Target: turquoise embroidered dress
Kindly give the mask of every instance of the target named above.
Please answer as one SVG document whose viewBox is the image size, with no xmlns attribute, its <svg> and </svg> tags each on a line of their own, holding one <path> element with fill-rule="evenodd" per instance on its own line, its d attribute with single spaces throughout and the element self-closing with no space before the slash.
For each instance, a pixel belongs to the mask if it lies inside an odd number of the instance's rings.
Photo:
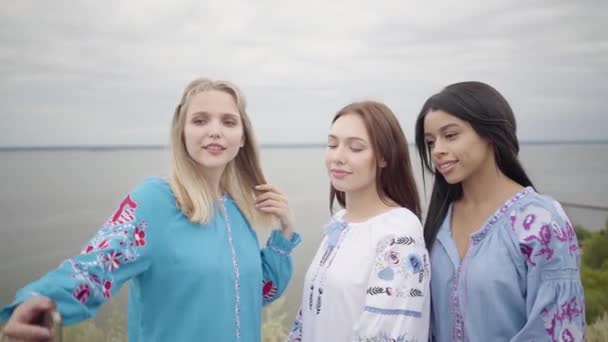
<svg viewBox="0 0 608 342">
<path fill-rule="evenodd" d="M 261 307 L 280 296 L 289 282 L 292 272 L 291 250 L 301 241 L 296 233 L 290 242 L 284 238 L 279 231 L 273 231 L 265 248 L 260 251 L 257 236 L 235 203 L 227 195 L 222 198 L 211 221 L 207 224 L 192 223 L 176 205 L 176 200 L 167 182 L 156 177 L 144 181 L 124 199 L 115 213 L 84 248 L 80 255 L 65 261 L 56 269 L 17 292 L 15 302 L 0 311 L 0 320 L 7 321 L 17 304 L 37 294 L 49 297 L 55 300 L 66 324 L 75 323 L 94 316 L 101 305 L 119 290 L 125 282 L 129 281 L 128 333 L 130 342 L 179 341 L 225 341 L 260 342 Z"/>
</svg>

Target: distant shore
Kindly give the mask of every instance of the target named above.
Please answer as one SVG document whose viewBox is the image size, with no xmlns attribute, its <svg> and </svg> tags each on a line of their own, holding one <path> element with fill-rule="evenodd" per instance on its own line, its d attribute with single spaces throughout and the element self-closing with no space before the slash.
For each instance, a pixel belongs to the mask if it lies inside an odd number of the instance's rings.
<svg viewBox="0 0 608 342">
<path fill-rule="evenodd" d="M 71 150 L 80 151 L 106 151 L 129 150 L 160 150 L 167 149 L 169 145 L 53 145 L 49 146 L 0 146 L 0 152 L 53 151 L 67 151 Z M 608 144 L 608 140 L 553 141 L 521 141 L 520 144 L 525 145 L 603 145 Z M 282 149 L 295 148 L 299 149 L 314 148 L 321 148 L 327 145 L 324 143 L 263 143 L 260 147 L 270 149 Z"/>
</svg>

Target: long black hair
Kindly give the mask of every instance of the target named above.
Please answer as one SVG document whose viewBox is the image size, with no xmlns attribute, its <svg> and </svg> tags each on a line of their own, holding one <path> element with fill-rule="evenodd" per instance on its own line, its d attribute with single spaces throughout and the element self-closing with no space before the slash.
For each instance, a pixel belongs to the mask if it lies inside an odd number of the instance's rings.
<svg viewBox="0 0 608 342">
<path fill-rule="evenodd" d="M 439 229 L 445 218 L 450 204 L 462 196 L 462 184 L 449 184 L 441 174 L 435 172 L 431 159 L 431 152 L 425 142 L 424 133 L 424 120 L 427 113 L 437 110 L 443 111 L 469 123 L 480 137 L 484 138 L 492 143 L 497 167 L 509 178 L 523 186 L 534 186 L 518 159 L 519 143 L 516 134 L 516 122 L 512 109 L 506 100 L 496 89 L 484 83 L 471 81 L 452 84 L 446 87 L 440 92 L 432 96 L 424 103 L 416 122 L 416 145 L 423 169 L 423 182 L 425 169 L 434 174 L 434 184 L 424 226 L 424 235 L 427 248 L 431 249 Z"/>
</svg>

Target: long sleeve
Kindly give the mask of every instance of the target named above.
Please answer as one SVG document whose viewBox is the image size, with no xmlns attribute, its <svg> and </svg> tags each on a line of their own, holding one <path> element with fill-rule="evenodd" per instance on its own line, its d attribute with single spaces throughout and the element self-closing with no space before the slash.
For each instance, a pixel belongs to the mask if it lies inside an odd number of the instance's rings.
<svg viewBox="0 0 608 342">
<path fill-rule="evenodd" d="M 429 258 L 422 236 L 422 228 L 420 222 L 412 216 L 411 220 L 401 221 L 380 239 L 376 247 L 376 255 L 368 283 L 365 301 L 365 308 L 359 320 L 354 327 L 355 331 L 353 341 L 428 341 L 430 313 L 430 265 Z"/>
<path fill-rule="evenodd" d="M 84 248 L 80 255 L 64 261 L 55 269 L 36 281 L 29 284 L 17 292 L 14 302 L 0 310 L 0 320 L 8 320 L 17 305 L 34 296 L 47 296 L 57 303 L 59 311 L 65 324 L 72 324 L 94 316 L 100 306 L 119 290 L 123 283 L 143 272 L 149 267 L 150 262 L 147 256 L 150 226 L 148 219 L 149 203 L 154 195 L 154 185 L 147 180 L 133 190 L 120 204 L 116 211 Z"/>
<path fill-rule="evenodd" d="M 261 250 L 261 255 L 263 271 L 263 298 L 264 305 L 268 304 L 279 298 L 286 288 L 291 278 L 293 270 L 291 254 L 292 250 L 301 242 L 301 237 L 295 231 L 290 241 L 286 239 L 279 230 L 274 230 L 268 239 L 266 247 Z"/>
<path fill-rule="evenodd" d="M 527 321 L 524 327 L 511 341 L 584 341 L 585 331 L 584 297 L 579 268 L 580 260 L 577 240 L 573 227 L 559 204 L 553 200 L 549 209 L 545 203 L 533 203 L 519 211 L 511 213 L 511 223 L 517 237 L 527 270 L 526 281 L 526 305 Z"/>
<path fill-rule="evenodd" d="M 295 320 L 292 328 L 287 338 L 287 342 L 301 342 L 302 340 L 302 311 L 301 307 L 298 311 L 297 316 Z"/>
</svg>

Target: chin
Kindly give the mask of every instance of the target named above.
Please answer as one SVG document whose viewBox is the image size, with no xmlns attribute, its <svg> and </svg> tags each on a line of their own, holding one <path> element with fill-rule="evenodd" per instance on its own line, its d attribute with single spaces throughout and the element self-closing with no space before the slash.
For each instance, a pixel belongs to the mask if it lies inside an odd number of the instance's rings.
<svg viewBox="0 0 608 342">
<path fill-rule="evenodd" d="M 449 175 L 446 177 L 447 176 L 443 176 L 444 179 L 448 184 L 453 185 L 461 183 L 463 181 L 462 177 L 460 177 L 456 175 Z"/>
<path fill-rule="evenodd" d="M 210 163 L 208 161 L 204 162 L 196 161 L 197 164 L 200 168 L 208 170 L 222 169 L 226 167 L 227 163 L 220 162 Z"/>
<path fill-rule="evenodd" d="M 346 186 L 343 184 L 336 184 L 336 182 L 331 182 L 332 187 L 336 190 L 342 192 L 348 192 L 350 189 L 350 187 Z"/>
</svg>

